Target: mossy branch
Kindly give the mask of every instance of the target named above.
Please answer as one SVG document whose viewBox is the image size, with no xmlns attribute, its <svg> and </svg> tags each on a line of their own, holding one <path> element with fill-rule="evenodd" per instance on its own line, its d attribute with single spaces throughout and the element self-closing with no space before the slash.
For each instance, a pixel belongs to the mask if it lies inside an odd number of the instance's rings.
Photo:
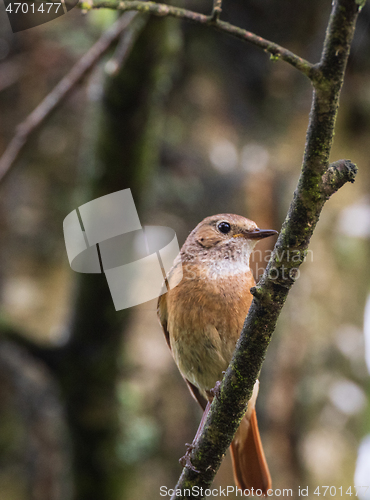
<svg viewBox="0 0 370 500">
<path fill-rule="evenodd" d="M 218 30 L 250 43 L 262 49 L 266 52 L 271 54 L 274 59 L 280 59 L 290 64 L 309 78 L 314 82 L 320 76 L 316 66 L 283 47 L 277 44 L 248 31 L 226 22 L 219 20 L 222 8 L 220 0 L 214 0 L 212 13 L 208 16 L 203 14 L 170 5 L 149 1 L 132 1 L 110 0 L 80 0 L 79 7 L 86 11 L 93 9 L 98 9 L 105 8 L 123 11 L 136 11 L 161 17 L 168 16 L 191 21 L 195 23 L 213 27 Z"/>
<path fill-rule="evenodd" d="M 341 87 L 358 13 L 361 7 L 356 0 L 336 0 L 333 5 L 325 40 L 321 61 L 317 67 L 319 78 L 315 81 L 313 98 L 301 175 L 290 207 L 267 268 L 257 286 L 252 289 L 254 297 L 232 360 L 223 379 L 219 396 L 214 399 L 202 432 L 190 454 L 191 463 L 199 473 L 188 467 L 184 468 L 172 498 L 191 499 L 204 497 L 196 494 L 210 486 L 243 416 L 259 373 L 278 318 L 290 290 L 296 279 L 300 264 L 304 261 L 308 245 L 326 200 L 347 182 L 353 182 L 358 168 L 348 160 L 341 160 L 328 166 Z"/>
</svg>

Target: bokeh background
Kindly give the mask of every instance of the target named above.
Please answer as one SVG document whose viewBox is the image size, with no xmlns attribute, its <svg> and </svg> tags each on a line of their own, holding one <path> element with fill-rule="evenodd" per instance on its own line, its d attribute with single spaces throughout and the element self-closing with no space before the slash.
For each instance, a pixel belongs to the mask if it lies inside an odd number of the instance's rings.
<svg viewBox="0 0 370 500">
<path fill-rule="evenodd" d="M 156 317 L 154 302 L 116 313 L 103 275 L 78 275 L 69 268 L 62 231 L 63 218 L 85 201 L 125 188 L 132 190 L 142 223 L 173 227 L 181 245 L 192 228 L 205 216 L 225 212 L 239 213 L 256 221 L 260 227 L 280 229 L 299 175 L 312 92 L 309 82 L 286 63 L 271 60 L 261 50 L 212 30 L 171 19 L 150 19 L 144 26 L 126 62 L 112 74 L 112 59 L 116 61 L 114 47 L 29 141 L 8 177 L 0 184 L 0 500 L 128 500 L 160 498 L 160 486 L 173 487 L 181 471 L 178 461 L 195 434 L 201 415 L 174 364 Z M 296 498 L 298 486 L 307 487 L 311 499 L 317 486 L 329 485 L 331 498 L 344 497 L 350 487 L 370 485 L 370 421 L 369 417 L 370 323 L 370 5 L 360 15 L 342 95 L 331 161 L 348 157 L 360 167 L 355 184 L 343 187 L 325 206 L 305 262 L 283 310 L 262 371 L 258 410 L 260 429 L 275 488 L 292 488 Z M 84 15 L 77 7 L 59 19 L 13 35 L 2 3 L 0 7 L 0 153 L 7 147 L 16 127 L 41 101 L 118 16 L 115 12 L 102 10 Z M 319 60 L 330 10 L 330 0 L 225 0 L 222 18 L 283 45 L 312 62 Z M 261 242 L 253 260 L 255 275 L 261 275 L 272 241 Z M 227 455 L 216 479 L 216 485 L 233 485 L 230 459 Z M 185 0 L 184 6 L 209 13 L 211 2 Z M 370 498 L 363 487 L 360 498 Z"/>
</svg>

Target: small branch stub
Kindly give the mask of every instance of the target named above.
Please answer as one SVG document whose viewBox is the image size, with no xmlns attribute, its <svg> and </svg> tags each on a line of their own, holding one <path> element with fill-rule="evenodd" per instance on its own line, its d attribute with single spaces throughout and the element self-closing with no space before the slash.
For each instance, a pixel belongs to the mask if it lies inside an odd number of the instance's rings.
<svg viewBox="0 0 370 500">
<path fill-rule="evenodd" d="M 355 179 L 358 169 L 356 165 L 349 160 L 345 160 L 341 159 L 329 165 L 328 169 L 322 177 L 322 191 L 325 198 L 326 199 L 330 198 L 335 192 L 347 182 L 354 183 Z"/>
<path fill-rule="evenodd" d="M 214 0 L 213 3 L 213 8 L 212 13 L 210 17 L 210 21 L 213 22 L 218 21 L 220 17 L 222 10 L 222 0 Z"/>
<path fill-rule="evenodd" d="M 254 297 L 257 301 L 258 300 L 262 297 L 263 293 L 262 288 L 260 286 L 256 285 L 250 289 L 250 292 Z"/>
</svg>

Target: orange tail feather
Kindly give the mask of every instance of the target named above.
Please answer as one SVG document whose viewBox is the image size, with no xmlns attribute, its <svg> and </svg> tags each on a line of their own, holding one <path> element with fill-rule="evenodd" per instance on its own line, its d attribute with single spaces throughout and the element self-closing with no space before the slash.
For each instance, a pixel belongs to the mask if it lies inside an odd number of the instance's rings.
<svg viewBox="0 0 370 500">
<path fill-rule="evenodd" d="M 234 478 L 237 487 L 243 490 L 249 490 L 253 487 L 255 491 L 258 489 L 262 490 L 263 494 L 267 495 L 267 490 L 271 488 L 271 478 L 265 457 L 259 432 L 255 408 L 253 409 L 249 420 L 246 414 L 242 421 L 231 445 L 231 454 L 233 466 Z"/>
</svg>

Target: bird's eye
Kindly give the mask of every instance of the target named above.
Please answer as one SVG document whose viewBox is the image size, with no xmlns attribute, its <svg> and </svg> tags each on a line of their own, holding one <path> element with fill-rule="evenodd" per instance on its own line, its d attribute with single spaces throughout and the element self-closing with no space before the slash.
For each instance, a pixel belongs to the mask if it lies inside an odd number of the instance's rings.
<svg viewBox="0 0 370 500">
<path fill-rule="evenodd" d="M 221 233 L 226 234 L 230 232 L 231 228 L 230 224 L 226 222 L 220 222 L 218 225 L 218 229 Z"/>
</svg>

